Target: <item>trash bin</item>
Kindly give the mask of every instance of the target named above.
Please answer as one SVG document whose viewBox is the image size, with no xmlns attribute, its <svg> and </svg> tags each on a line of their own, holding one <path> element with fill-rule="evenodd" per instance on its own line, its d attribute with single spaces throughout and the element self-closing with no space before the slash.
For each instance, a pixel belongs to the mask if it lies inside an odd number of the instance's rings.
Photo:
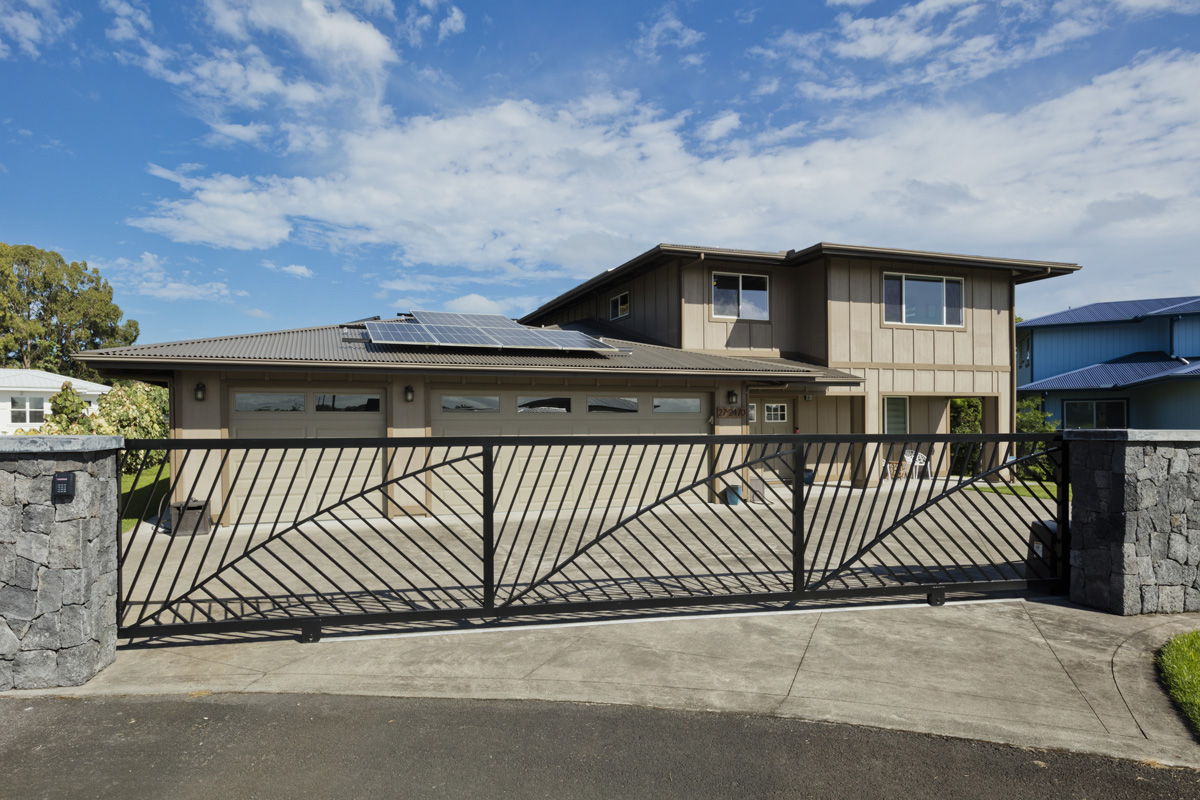
<svg viewBox="0 0 1200 800">
<path fill-rule="evenodd" d="M 211 531 L 211 521 L 208 503 L 193 499 L 170 504 L 170 531 L 173 536 L 208 535 Z"/>
<path fill-rule="evenodd" d="M 741 500 L 741 485 L 731 485 L 725 490 L 726 500 L 727 504 L 733 506 L 739 505 Z"/>
<path fill-rule="evenodd" d="M 803 469 L 803 482 L 808 485 L 813 485 L 815 478 L 815 470 L 811 469 Z"/>
</svg>

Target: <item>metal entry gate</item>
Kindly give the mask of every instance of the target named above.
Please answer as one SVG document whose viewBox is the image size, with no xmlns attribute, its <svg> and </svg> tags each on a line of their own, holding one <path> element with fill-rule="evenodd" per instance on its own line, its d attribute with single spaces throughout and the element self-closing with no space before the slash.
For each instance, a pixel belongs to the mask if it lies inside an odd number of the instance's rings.
<svg viewBox="0 0 1200 800">
<path fill-rule="evenodd" d="M 1064 590 L 1069 539 L 1066 443 L 1057 435 L 939 436 L 914 440 L 899 436 L 641 436 L 314 440 L 129 440 L 121 460 L 129 488 L 122 496 L 119 542 L 119 627 L 124 638 L 222 631 L 300 628 L 305 639 L 319 638 L 322 626 L 417 620 L 479 618 L 704 604 L 781 604 L 818 598 L 919 594 L 940 603 L 947 591 Z"/>
</svg>

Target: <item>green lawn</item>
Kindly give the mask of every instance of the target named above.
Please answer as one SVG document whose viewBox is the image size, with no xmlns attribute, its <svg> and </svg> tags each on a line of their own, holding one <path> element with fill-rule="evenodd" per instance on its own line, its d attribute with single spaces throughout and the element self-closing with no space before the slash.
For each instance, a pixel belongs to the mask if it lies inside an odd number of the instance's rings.
<svg viewBox="0 0 1200 800">
<path fill-rule="evenodd" d="M 1171 696 L 1188 719 L 1196 735 L 1200 737 L 1200 629 L 1171 638 L 1158 653 L 1156 660 L 1162 680 Z"/>
<path fill-rule="evenodd" d="M 1030 497 L 1035 497 L 1052 500 L 1057 498 L 1057 487 L 1053 485 L 1041 486 L 1034 484 L 1028 486 L 996 484 L 976 484 L 968 488 L 976 491 Z"/>
<path fill-rule="evenodd" d="M 136 488 L 134 484 L 136 474 L 124 474 L 121 478 L 121 491 L 120 508 L 123 514 L 121 525 L 122 532 L 126 532 L 136 525 L 139 519 L 148 519 L 157 515 L 160 505 L 167 494 L 170 484 L 169 468 L 163 468 L 161 476 L 158 475 L 158 466 L 145 468 L 138 479 Z"/>
</svg>

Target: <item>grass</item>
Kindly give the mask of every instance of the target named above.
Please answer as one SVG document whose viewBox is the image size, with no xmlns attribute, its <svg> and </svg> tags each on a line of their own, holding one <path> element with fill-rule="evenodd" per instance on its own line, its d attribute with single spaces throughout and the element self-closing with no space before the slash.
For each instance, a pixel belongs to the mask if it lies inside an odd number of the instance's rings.
<svg viewBox="0 0 1200 800">
<path fill-rule="evenodd" d="M 120 507 L 125 515 L 121 520 L 121 532 L 126 532 L 135 526 L 140 519 L 148 519 L 157 515 L 160 504 L 167 494 L 170 484 L 169 468 L 164 468 L 158 477 L 158 466 L 145 468 L 140 476 L 133 474 L 123 474 L 121 478 L 121 494 Z M 139 479 L 134 486 L 135 477 Z"/>
<path fill-rule="evenodd" d="M 983 485 L 977 484 L 970 487 L 973 491 L 987 492 L 1010 495 L 1015 495 L 1053 500 L 1057 498 L 1056 486 L 1050 485 L 1044 487 L 1035 484 L 1027 486 L 1019 485 Z"/>
<path fill-rule="evenodd" d="M 1190 723 L 1196 736 L 1200 736 L 1200 629 L 1189 633 L 1179 635 L 1171 639 L 1158 652 L 1156 660 L 1161 678 L 1171 696 Z"/>
</svg>

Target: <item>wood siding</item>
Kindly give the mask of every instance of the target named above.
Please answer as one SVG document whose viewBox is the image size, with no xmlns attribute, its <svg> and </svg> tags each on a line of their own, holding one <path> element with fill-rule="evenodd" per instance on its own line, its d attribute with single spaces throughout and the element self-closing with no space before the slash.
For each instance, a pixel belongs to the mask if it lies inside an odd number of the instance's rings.
<svg viewBox="0 0 1200 800">
<path fill-rule="evenodd" d="M 578 300 L 566 307 L 547 315 L 541 324 L 550 325 L 589 319 L 597 319 L 672 347 L 680 347 L 681 311 L 679 280 L 679 261 L 672 261 L 655 269 Z M 629 315 L 619 320 L 609 320 L 609 300 L 625 292 L 629 293 Z"/>
<path fill-rule="evenodd" d="M 1116 323 L 1051 327 L 1033 330 L 1033 381 L 1039 380 L 1137 352 L 1170 349 L 1168 320 L 1156 318 L 1134 323 Z M 1176 328 L 1176 336 L 1180 335 L 1180 327 Z"/>
</svg>

